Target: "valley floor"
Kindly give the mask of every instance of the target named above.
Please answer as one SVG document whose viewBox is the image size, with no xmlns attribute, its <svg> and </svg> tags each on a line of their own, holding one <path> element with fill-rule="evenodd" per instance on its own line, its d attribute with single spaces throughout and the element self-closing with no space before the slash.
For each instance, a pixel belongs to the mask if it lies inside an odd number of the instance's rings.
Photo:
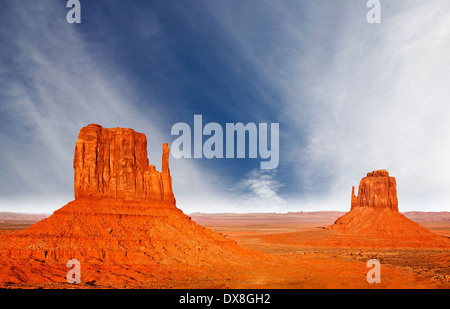
<svg viewBox="0 0 450 309">
<path fill-rule="evenodd" d="M 242 263 L 226 265 L 226 261 L 220 265 L 203 265 L 187 268 L 182 267 L 175 268 L 164 265 L 117 264 L 94 263 L 82 266 L 82 283 L 75 285 L 67 283 L 65 277 L 68 269 L 65 264 L 51 264 L 40 261 L 27 261 L 22 268 L 20 264 L 11 265 L 9 260 L 0 260 L 0 276 L 10 276 L 2 284 L 3 288 L 140 288 L 235 289 L 293 289 L 314 288 L 336 289 L 347 288 L 368 289 L 377 288 L 400 289 L 450 289 L 450 248 L 380 248 L 340 246 L 336 243 L 325 244 L 319 241 L 320 246 L 314 246 L 312 240 L 335 239 L 331 231 L 323 229 L 334 222 L 331 216 L 322 221 L 302 220 L 304 221 L 282 220 L 278 217 L 256 218 L 249 215 L 235 216 L 231 219 L 217 215 L 191 215 L 193 221 L 221 233 L 253 253 L 242 259 Z M 366 277 L 369 269 L 366 264 L 369 259 L 377 259 L 381 265 L 381 283 L 368 284 Z M 428 221 L 419 223 L 436 233 L 450 237 L 450 221 Z M 0 223 L 0 235 L 8 234 L 26 227 L 28 224 L 12 223 Z M 48 273 L 48 283 L 35 282 L 33 274 Z"/>
</svg>

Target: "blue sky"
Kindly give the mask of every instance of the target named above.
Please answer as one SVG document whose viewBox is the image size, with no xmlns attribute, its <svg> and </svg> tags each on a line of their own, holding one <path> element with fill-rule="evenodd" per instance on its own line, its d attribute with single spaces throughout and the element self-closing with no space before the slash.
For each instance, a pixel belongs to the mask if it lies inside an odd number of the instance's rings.
<svg viewBox="0 0 450 309">
<path fill-rule="evenodd" d="M 203 122 L 232 123 L 280 123 L 280 162 L 277 170 L 259 170 L 260 159 L 170 159 L 176 204 L 185 212 L 276 212 L 350 209 L 350 191 L 368 171 L 386 168 L 398 181 L 399 210 L 450 211 L 450 107 L 448 103 L 450 96 L 450 3 L 443 1 L 382 1 L 382 24 L 368 24 L 366 1 L 342 0 L 254 1 L 247 0 L 81 1 L 81 24 L 69 24 L 66 20 L 66 0 L 22 1 L 3 0 L 0 7 L 0 211 L 52 212 L 73 199 L 73 153 L 79 129 L 90 123 L 97 123 L 105 127 L 129 127 L 147 135 L 150 162 L 160 168 L 163 142 L 171 143 L 177 138 L 169 133 L 176 122 L 186 122 L 192 126 L 195 113 L 203 115 Z"/>
</svg>

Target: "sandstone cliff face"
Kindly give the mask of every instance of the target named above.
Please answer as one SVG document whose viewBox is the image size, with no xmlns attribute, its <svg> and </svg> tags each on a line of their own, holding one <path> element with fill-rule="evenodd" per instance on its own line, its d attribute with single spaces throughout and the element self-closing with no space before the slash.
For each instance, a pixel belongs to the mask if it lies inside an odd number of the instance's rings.
<svg viewBox="0 0 450 309">
<path fill-rule="evenodd" d="M 354 193 L 355 188 L 352 189 L 351 209 L 358 207 L 387 208 L 398 211 L 398 203 L 396 185 L 396 181 L 394 177 L 390 177 L 388 171 L 384 170 L 379 170 L 368 174 L 361 180 L 358 191 L 358 196 L 356 197 Z"/>
<path fill-rule="evenodd" d="M 167 144 L 163 144 L 162 172 L 157 172 L 153 164 L 149 166 L 147 155 L 147 141 L 146 136 L 131 129 L 119 128 L 108 129 L 96 124 L 92 124 L 81 129 L 76 144 L 73 166 L 75 171 L 74 187 L 75 193 L 75 198 L 110 198 L 126 200 L 143 200 L 168 201 L 175 202 L 172 190 L 170 173 L 168 165 L 169 149 Z"/>
<path fill-rule="evenodd" d="M 108 129 L 96 124 L 91 124 L 81 129 L 76 144 L 73 166 L 75 171 L 74 184 L 75 200 L 57 210 L 49 217 L 21 231 L 0 238 L 0 282 L 48 282 L 51 276 L 51 281 L 66 282 L 66 277 L 51 275 L 55 269 L 64 274 L 68 271 L 65 263 L 72 258 L 78 259 L 85 267 L 93 264 L 122 263 L 143 265 L 143 273 L 154 273 L 155 267 L 164 267 L 172 272 L 183 270 L 187 267 L 200 267 L 233 261 L 235 255 L 243 250 L 233 241 L 227 239 L 222 235 L 198 225 L 176 207 L 169 166 L 169 149 L 167 144 L 163 144 L 162 165 L 160 173 L 148 162 L 146 136 L 131 129 L 117 128 Z M 108 280 L 108 276 L 102 276 L 91 273 L 83 278 L 100 276 L 100 280 Z M 52 269 L 44 273 L 39 272 L 50 265 Z M 19 274 L 15 274 L 17 265 L 21 265 Z M 126 280 L 126 276 L 118 280 Z"/>
</svg>

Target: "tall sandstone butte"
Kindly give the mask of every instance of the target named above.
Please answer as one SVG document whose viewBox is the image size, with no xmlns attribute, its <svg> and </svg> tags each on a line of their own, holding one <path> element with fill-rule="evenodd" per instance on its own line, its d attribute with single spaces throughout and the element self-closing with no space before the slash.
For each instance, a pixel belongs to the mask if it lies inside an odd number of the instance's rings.
<svg viewBox="0 0 450 309">
<path fill-rule="evenodd" d="M 170 171 L 168 166 L 169 150 L 167 143 L 163 144 L 162 168 L 161 172 L 156 171 L 155 166 L 149 164 L 147 156 L 147 141 L 146 136 L 131 129 L 119 128 L 108 129 L 96 124 L 91 124 L 81 129 L 76 143 L 74 160 L 73 165 L 75 172 L 74 182 L 75 198 L 109 198 L 142 201 L 167 201 L 175 203 L 174 195 L 172 189 Z"/>
<path fill-rule="evenodd" d="M 96 271 L 88 272 L 90 266 L 108 263 L 119 263 L 147 265 L 138 272 L 153 274 L 148 280 L 157 280 L 154 267 L 164 267 L 170 269 L 169 273 L 195 268 L 214 267 L 225 263 L 229 267 L 230 263 L 246 252 L 233 241 L 218 233 L 196 224 L 177 207 L 172 189 L 169 165 L 169 149 L 167 144 L 163 144 L 161 172 L 148 162 L 146 136 L 131 129 L 117 128 L 108 129 L 96 124 L 91 124 L 81 129 L 76 144 L 73 166 L 75 171 L 74 182 L 75 200 L 57 210 L 49 217 L 21 231 L 0 237 L 0 282 L 46 282 L 50 281 L 62 282 L 66 280 L 65 276 L 53 275 L 54 271 L 65 275 L 67 271 L 65 263 L 70 259 L 78 259 L 84 266 L 83 276 L 92 280 L 108 280 L 109 276 Z M 119 280 L 127 280 L 127 276 L 121 276 Z M 34 269 L 43 270 L 42 274 Z"/>
</svg>

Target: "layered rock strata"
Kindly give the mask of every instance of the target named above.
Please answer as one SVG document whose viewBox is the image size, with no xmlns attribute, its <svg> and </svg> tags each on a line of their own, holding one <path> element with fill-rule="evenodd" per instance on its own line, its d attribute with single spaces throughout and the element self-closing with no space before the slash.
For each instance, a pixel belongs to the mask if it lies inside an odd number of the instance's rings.
<svg viewBox="0 0 450 309">
<path fill-rule="evenodd" d="M 146 136 L 131 129 L 117 128 L 107 129 L 95 124 L 91 124 L 81 129 L 76 144 L 73 166 L 75 171 L 74 187 L 75 193 L 75 198 L 109 198 L 127 200 L 154 201 L 168 201 L 175 202 L 172 190 L 170 171 L 168 166 L 169 152 L 168 144 L 163 144 L 162 171 L 158 172 L 154 165 L 150 165 L 147 156 L 147 141 Z"/>
<path fill-rule="evenodd" d="M 378 170 L 367 174 L 360 182 L 358 192 L 358 196 L 355 196 L 355 187 L 352 188 L 351 209 L 358 207 L 387 208 L 398 212 L 398 203 L 396 185 L 396 181 L 394 177 L 390 177 L 387 170 Z"/>
<path fill-rule="evenodd" d="M 31 262 L 39 264 L 42 269 L 51 264 L 53 269 L 67 272 L 65 263 L 70 259 L 78 259 L 83 265 L 95 263 L 121 263 L 147 265 L 163 265 L 178 269 L 174 265 L 202 267 L 233 261 L 235 255 L 243 250 L 233 241 L 227 239 L 222 235 L 197 224 L 176 207 L 169 166 L 169 149 L 167 144 L 163 145 L 161 172 L 148 162 L 146 136 L 131 129 L 117 128 L 107 129 L 95 123 L 81 129 L 76 144 L 73 166 L 75 171 L 74 182 L 75 200 L 57 210 L 49 217 L 21 231 L 0 238 L 0 282 L 35 280 L 37 282 L 47 282 L 49 274 L 39 273 L 39 269 L 34 272 Z M 18 268 L 20 264 L 21 275 L 12 275 Z M 64 282 L 66 277 L 58 277 L 58 281 Z"/>
</svg>

